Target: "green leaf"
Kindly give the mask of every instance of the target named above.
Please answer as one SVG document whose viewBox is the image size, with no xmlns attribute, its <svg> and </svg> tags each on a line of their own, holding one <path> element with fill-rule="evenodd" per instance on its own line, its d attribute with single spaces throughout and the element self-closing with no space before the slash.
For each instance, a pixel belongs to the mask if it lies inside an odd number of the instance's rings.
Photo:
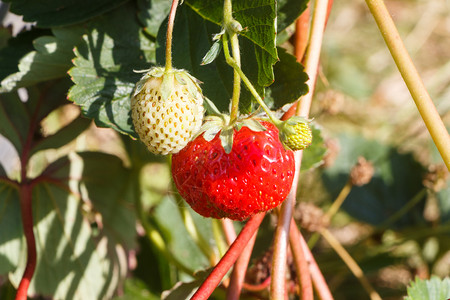
<svg viewBox="0 0 450 300">
<path fill-rule="evenodd" d="M 113 300 L 158 300 L 161 298 L 151 293 L 150 292 L 146 286 L 145 283 L 138 279 L 134 278 L 128 278 L 125 282 L 123 293 L 123 295 L 114 298 Z"/>
<path fill-rule="evenodd" d="M 412 281 L 410 285 L 407 289 L 407 297 L 405 297 L 405 300 L 420 300 L 424 299 L 431 300 L 446 300 L 450 298 L 450 278 L 446 277 L 447 278 L 442 279 L 436 276 L 432 276 L 429 280 L 424 280 L 417 277 L 413 283 Z"/>
<path fill-rule="evenodd" d="M 139 21 L 145 26 L 145 31 L 153 37 L 156 37 L 159 29 L 161 25 L 166 18 L 170 10 L 171 5 L 171 1 L 163 0 L 137 0 L 138 10 L 138 15 Z"/>
<path fill-rule="evenodd" d="M 276 22 L 276 8 L 275 1 L 267 0 L 256 1 L 244 0 L 233 2 L 233 17 L 246 29 L 240 34 L 252 42 L 254 47 L 252 56 L 256 57 L 258 64 L 257 70 L 258 70 L 257 84 L 261 86 L 269 86 L 274 80 L 272 67 L 278 59 L 276 45 L 275 47 L 276 30 L 275 26 Z M 186 0 L 185 2 L 195 11 L 204 18 L 218 25 L 222 25 L 223 1 L 219 0 Z"/>
<path fill-rule="evenodd" d="M 347 181 L 351 169 L 356 163 L 359 156 L 363 156 L 374 165 L 375 173 L 371 181 L 366 185 L 359 187 L 354 186 L 342 206 L 351 216 L 363 221 L 375 225 L 380 225 L 403 207 L 423 189 L 422 180 L 424 169 L 410 154 L 400 154 L 398 150 L 373 140 L 367 140 L 362 137 L 342 134 L 339 138 L 340 151 L 333 166 L 325 171 L 323 178 L 332 198 L 335 198 Z M 390 226 L 395 229 L 399 229 L 424 223 L 423 214 L 424 202 L 422 198 L 421 201 Z"/>
<path fill-rule="evenodd" d="M 208 262 L 204 255 L 198 255 L 202 252 L 190 237 L 186 229 L 177 206 L 186 204 L 176 202 L 175 198 L 171 196 L 166 196 L 164 200 L 155 208 L 153 217 L 157 223 L 164 238 L 175 257 L 184 262 L 187 267 L 194 270 L 202 269 L 208 265 Z M 211 220 L 204 218 L 204 223 L 211 222 Z"/>
<path fill-rule="evenodd" d="M 75 85 L 69 90 L 69 99 L 80 105 L 83 113 L 88 117 L 94 119 L 98 127 L 110 127 L 122 133 L 137 136 L 133 129 L 130 114 L 130 96 L 134 88 L 135 83 L 139 81 L 141 75 L 132 71 L 148 68 L 154 61 L 154 44 L 145 36 L 136 19 L 134 6 L 130 4 L 122 6 L 108 14 L 87 24 L 88 32 L 83 38 L 82 43 L 76 49 L 75 67 L 69 72 Z"/>
<path fill-rule="evenodd" d="M 21 254 L 19 250 L 23 241 L 18 238 L 22 233 L 22 227 L 20 215 L 19 196 L 18 189 L 12 185 L 4 172 L 3 168 L 0 167 L 0 248 L 0 276 L 5 275 L 12 271 L 14 271 L 19 261 L 19 258 Z"/>
<path fill-rule="evenodd" d="M 447 179 L 447 184 L 446 188 L 443 189 L 437 193 L 437 197 L 439 206 L 440 215 L 440 219 L 442 223 L 450 222 L 450 200 L 449 202 L 450 196 L 450 178 L 448 181 Z"/>
<path fill-rule="evenodd" d="M 84 118 L 78 117 L 69 124 L 54 134 L 46 137 L 38 141 L 31 151 L 30 156 L 37 152 L 48 149 L 55 149 L 64 146 L 73 140 L 77 137 L 84 131 L 88 128 L 92 121 Z"/>
<path fill-rule="evenodd" d="M 321 132 L 320 128 L 319 128 L 313 124 L 310 124 L 311 126 L 313 136 L 311 145 L 303 151 L 301 170 L 304 171 L 314 168 L 316 168 L 322 164 L 324 155 L 328 149 L 324 146 L 324 141 Z"/>
<path fill-rule="evenodd" d="M 73 48 L 80 42 L 80 38 L 84 30 L 82 26 L 75 26 L 67 28 L 57 28 L 52 30 L 54 36 L 41 36 L 33 41 L 34 51 L 29 52 L 20 59 L 18 66 L 19 71 L 4 78 L 1 83 L 0 92 L 7 92 L 20 87 L 30 86 L 40 82 L 67 76 L 67 72 L 72 65 L 71 61 L 74 56 L 73 52 Z"/>
<path fill-rule="evenodd" d="M 308 92 L 308 87 L 306 83 L 308 76 L 304 71 L 303 66 L 298 62 L 294 56 L 288 53 L 283 48 L 279 48 L 278 50 L 280 61 L 274 65 L 275 82 L 268 88 L 270 91 L 270 96 L 273 100 L 274 104 L 273 105 L 275 109 L 277 109 L 288 103 L 291 103 L 295 101 L 300 97 Z"/>
<path fill-rule="evenodd" d="M 23 146 L 23 144 L 28 134 L 29 116 L 26 106 L 20 99 L 16 93 L 10 93 L 6 94 L 0 94 L 0 133 L 8 139 L 13 145 L 20 154 Z"/>
<path fill-rule="evenodd" d="M 0 94 L 0 133 L 8 139 L 19 153 L 23 153 L 23 148 L 28 139 L 38 133 L 40 121 L 48 115 L 53 110 L 64 103 L 65 99 L 65 94 L 68 87 L 68 82 L 64 81 L 52 82 L 39 87 L 32 87 L 27 90 L 28 96 L 25 103 L 21 101 L 17 93 L 13 92 L 4 94 Z M 33 143 L 31 143 L 28 150 L 32 151 Z M 42 92 L 45 89 L 45 93 Z M 35 130 L 32 132 L 29 130 Z"/>
<path fill-rule="evenodd" d="M 202 65 L 206 65 L 211 63 L 217 58 L 220 53 L 222 46 L 220 45 L 222 45 L 220 40 L 216 40 L 218 41 L 214 42 L 210 49 L 203 58 L 201 64 Z"/>
<path fill-rule="evenodd" d="M 99 153 L 83 153 L 61 158 L 47 167 L 38 181 L 34 184 L 32 194 L 34 227 L 37 251 L 37 266 L 29 291 L 32 295 L 40 294 L 59 299 L 91 299 L 110 298 L 119 283 L 123 281 L 127 268 L 125 249 L 135 247 L 135 222 L 133 210 L 123 197 L 127 188 L 128 173 L 119 159 L 111 155 Z M 20 213 L 18 202 L 11 197 L 5 210 L 3 202 L 0 223 L 3 228 L 10 228 L 10 230 L 2 230 L 0 236 L 0 257 L 7 257 L 8 252 L 15 251 L 19 257 L 17 262 L 11 259 L 14 266 L 9 278 L 16 287 L 22 276 L 26 261 L 26 246 L 22 236 L 22 228 L 20 224 Z M 7 240 L 3 235 L 8 235 Z"/>
<path fill-rule="evenodd" d="M 301 14 L 306 8 L 309 0 L 277 0 L 277 32 L 279 33 L 293 23 Z"/>
<path fill-rule="evenodd" d="M 178 282 L 172 289 L 168 291 L 164 291 L 161 297 L 162 299 L 167 300 L 190 299 L 191 297 L 197 289 L 203 282 L 207 277 L 212 270 L 204 270 L 196 273 L 196 279 L 192 281 L 188 282 Z"/>
<path fill-rule="evenodd" d="M 88 0 L 80 0 L 76 1 L 66 0 L 36 0 L 31 2 L 26 0 L 7 0 L 4 2 L 10 2 L 10 11 L 23 16 L 24 21 L 31 22 L 36 22 L 38 27 L 50 27 L 71 25 L 76 23 L 80 23 L 96 16 L 97 16 L 118 7 L 129 0 L 98 0 L 94 1 Z"/>
<path fill-rule="evenodd" d="M 32 30 L 19 33 L 16 37 L 7 39 L 7 43 L 0 51 L 0 82 L 6 77 L 11 74 L 15 73 L 19 71 L 18 67 L 20 59 L 25 55 L 30 52 L 34 50 L 32 41 L 41 36 L 50 34 L 50 30 L 45 30 L 33 28 Z"/>
</svg>

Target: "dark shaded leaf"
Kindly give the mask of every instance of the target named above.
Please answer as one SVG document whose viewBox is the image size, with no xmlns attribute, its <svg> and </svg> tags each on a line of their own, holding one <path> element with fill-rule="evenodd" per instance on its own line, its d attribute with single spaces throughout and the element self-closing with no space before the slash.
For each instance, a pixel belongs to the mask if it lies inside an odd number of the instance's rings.
<svg viewBox="0 0 450 300">
<path fill-rule="evenodd" d="M 50 136 L 44 138 L 38 141 L 31 151 L 30 156 L 37 152 L 42 150 L 59 148 L 66 145 L 77 137 L 84 131 L 88 128 L 91 123 L 91 120 L 79 117 L 63 128 L 54 134 Z"/>
<path fill-rule="evenodd" d="M 3 79 L 1 83 L 0 92 L 7 92 L 17 88 L 30 86 L 40 82 L 67 76 L 67 72 L 72 65 L 71 61 L 74 56 L 73 49 L 81 40 L 81 36 L 85 30 L 80 26 L 65 28 L 57 28 L 52 30 L 53 36 L 41 36 L 33 40 L 33 46 L 35 50 L 29 52 L 18 61 L 18 72 L 10 74 Z M 12 56 L 12 60 L 11 64 L 14 63 L 17 69 L 17 55 L 30 49 L 25 44 L 19 48 L 18 54 Z M 8 47 L 3 51 L 15 51 Z M 13 67 L 11 65 L 8 72 L 13 71 Z M 12 47 L 15 47 L 13 43 Z"/>
<path fill-rule="evenodd" d="M 285 29 L 295 21 L 301 14 L 306 8 L 309 0 L 277 0 L 277 32 L 279 33 Z"/>
<path fill-rule="evenodd" d="M 70 25 L 82 22 L 111 10 L 128 1 L 129 0 L 98 0 L 94 1 L 88 0 L 80 0 L 76 1 L 66 0 L 35 0 L 31 2 L 24 0 L 6 0 L 3 2 L 10 2 L 10 10 L 16 14 L 23 16 L 24 21 L 31 22 L 36 22 L 38 27 L 50 27 Z"/>
<path fill-rule="evenodd" d="M 9 180 L 4 171 L 0 166 L 0 248 L 0 275 L 6 275 L 16 269 L 21 255 L 20 248 L 24 241 L 18 238 L 22 233 L 22 227 L 20 215 L 19 196 L 19 192 L 17 188 L 10 184 Z"/>
<path fill-rule="evenodd" d="M 7 39 L 7 43 L 0 51 L 0 82 L 6 77 L 11 74 L 15 73 L 19 71 L 18 67 L 20 59 L 28 53 L 33 51 L 35 49 L 33 46 L 33 41 L 40 36 L 50 34 L 49 30 L 36 29 L 32 29 L 32 30 L 19 33 L 16 37 Z"/>
<path fill-rule="evenodd" d="M 88 24 L 88 33 L 83 37 L 83 41 L 76 50 L 75 67 L 70 70 L 70 74 L 75 85 L 69 90 L 69 99 L 80 105 L 83 112 L 87 117 L 94 119 L 96 124 L 101 127 L 110 127 L 122 133 L 136 136 L 132 126 L 130 114 L 130 96 L 134 88 L 135 83 L 139 81 L 141 74 L 136 73 L 132 70 L 140 70 L 149 68 L 154 61 L 154 44 L 145 36 L 136 19 L 134 6 L 130 4 L 122 6 L 110 13 Z"/>
<path fill-rule="evenodd" d="M 26 103 L 22 102 L 16 92 L 0 94 L 0 134 L 4 135 L 14 146 L 18 153 L 22 153 L 24 146 L 28 138 L 30 141 L 29 147 L 31 152 L 35 142 L 34 135 L 39 133 L 39 123 L 53 110 L 64 103 L 65 99 L 65 94 L 68 87 L 68 82 L 63 80 L 57 82 L 53 82 L 37 87 L 28 88 Z"/>
<path fill-rule="evenodd" d="M 139 279 L 133 278 L 128 278 L 125 282 L 124 290 L 122 295 L 118 297 L 113 298 L 113 300 L 159 300 L 160 298 L 149 291 L 144 282 L 140 281 Z"/>
<path fill-rule="evenodd" d="M 321 134 L 321 130 L 315 125 L 311 124 L 312 133 L 313 135 L 312 144 L 307 148 L 303 152 L 301 170 L 304 171 L 314 168 L 316 168 L 322 164 L 324 155 L 328 149 L 324 146 L 324 141 Z"/>
<path fill-rule="evenodd" d="M 305 95 L 308 91 L 308 87 L 306 83 L 308 76 L 304 71 L 303 66 L 297 62 L 295 57 L 288 53 L 283 48 L 279 48 L 278 50 L 280 61 L 276 63 L 274 67 L 275 81 L 268 89 L 270 90 L 270 96 L 273 100 L 273 105 L 275 109 L 277 109 L 288 103 L 291 103 L 297 100 L 300 96 Z"/>
<path fill-rule="evenodd" d="M 375 225 L 380 225 L 404 206 L 423 189 L 422 180 L 424 169 L 410 154 L 401 154 L 394 148 L 356 136 L 344 135 L 339 137 L 340 151 L 333 166 L 325 171 L 324 176 L 325 183 L 332 197 L 336 196 L 348 180 L 351 168 L 355 165 L 359 156 L 362 156 L 374 164 L 375 173 L 371 181 L 366 185 L 360 187 L 354 186 L 342 206 L 351 216 L 365 222 Z M 423 214 L 424 201 L 421 201 L 390 226 L 396 229 L 400 229 L 409 226 L 424 224 Z"/>
</svg>

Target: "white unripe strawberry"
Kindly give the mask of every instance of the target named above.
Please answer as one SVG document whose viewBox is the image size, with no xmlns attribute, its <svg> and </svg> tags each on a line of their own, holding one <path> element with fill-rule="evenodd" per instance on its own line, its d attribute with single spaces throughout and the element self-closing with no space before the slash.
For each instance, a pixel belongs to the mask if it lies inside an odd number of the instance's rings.
<svg viewBox="0 0 450 300">
<path fill-rule="evenodd" d="M 131 100 L 131 114 L 135 131 L 151 153 L 164 155 L 177 153 L 188 143 L 201 127 L 204 112 L 203 101 L 203 96 L 197 80 L 185 71 L 174 69 L 167 71 L 162 68 L 155 67 L 149 70 L 136 85 L 135 91 Z"/>
</svg>

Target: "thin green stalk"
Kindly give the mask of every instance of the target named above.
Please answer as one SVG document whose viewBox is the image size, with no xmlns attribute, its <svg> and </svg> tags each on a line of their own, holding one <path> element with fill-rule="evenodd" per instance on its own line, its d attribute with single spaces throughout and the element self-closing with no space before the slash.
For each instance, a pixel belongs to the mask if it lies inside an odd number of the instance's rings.
<svg viewBox="0 0 450 300">
<path fill-rule="evenodd" d="M 276 124 L 280 123 L 280 121 L 274 117 L 269 108 L 264 102 L 252 84 L 233 57 L 230 56 L 229 51 L 228 43 L 226 38 L 224 38 L 223 41 L 224 53 L 226 61 L 234 70 L 238 73 L 242 80 L 258 103 L 263 109 L 274 124 Z"/>
<path fill-rule="evenodd" d="M 369 295 L 371 300 L 381 300 L 381 298 L 372 286 L 365 276 L 362 270 L 351 256 L 334 236 L 326 229 L 322 229 L 321 232 L 322 235 L 328 243 L 342 259 L 351 271 L 360 282 L 363 287 Z"/>
<path fill-rule="evenodd" d="M 327 211 L 324 217 L 329 220 L 334 216 L 342 205 L 345 199 L 346 199 L 350 192 L 353 186 L 352 181 L 349 179 L 333 203 Z"/>
<path fill-rule="evenodd" d="M 353 186 L 351 180 L 348 180 L 345 186 L 344 186 L 335 200 L 324 216 L 324 219 L 329 221 L 337 212 L 342 205 L 344 201 L 347 197 L 351 190 Z M 320 237 L 319 233 L 315 232 L 309 239 L 308 242 L 308 246 L 309 246 L 311 250 L 315 245 L 316 244 Z"/>
<path fill-rule="evenodd" d="M 169 15 L 167 30 L 166 35 L 166 53 L 165 51 L 166 57 L 165 70 L 166 72 L 171 70 L 172 68 L 172 36 L 176 11 L 178 4 L 178 0 L 173 0 Z"/>
<path fill-rule="evenodd" d="M 222 228 L 221 223 L 222 220 L 214 219 L 211 220 L 212 224 L 212 227 L 214 239 L 219 253 L 219 257 L 221 257 L 226 253 L 228 246 L 224 240 Z"/>
<path fill-rule="evenodd" d="M 224 43 L 227 43 L 227 49 L 228 47 L 228 39 L 227 35 L 229 35 L 233 57 L 237 65 L 240 67 L 240 51 L 239 44 L 238 35 L 235 31 L 231 30 L 231 25 L 234 21 L 232 14 L 232 5 L 231 0 L 224 0 L 224 26 L 226 29 L 226 33 L 224 36 Z M 232 95 L 230 117 L 230 125 L 237 119 L 239 110 L 239 101 L 240 95 L 241 79 L 238 72 L 235 69 L 234 72 L 233 93 Z"/>
<path fill-rule="evenodd" d="M 448 169 L 450 170 L 450 136 L 420 77 L 401 39 L 397 29 L 385 5 L 383 0 L 365 0 L 375 20 L 394 60 L 413 98 L 421 116 Z"/>
</svg>

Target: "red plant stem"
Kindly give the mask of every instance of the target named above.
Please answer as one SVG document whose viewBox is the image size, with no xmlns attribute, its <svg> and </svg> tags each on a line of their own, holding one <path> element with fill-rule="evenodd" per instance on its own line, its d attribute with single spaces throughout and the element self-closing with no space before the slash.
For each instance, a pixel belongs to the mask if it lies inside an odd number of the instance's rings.
<svg viewBox="0 0 450 300">
<path fill-rule="evenodd" d="M 292 252 L 300 288 L 301 298 L 303 300 L 314 300 L 313 292 L 313 288 L 311 278 L 311 276 L 306 258 L 300 242 L 300 237 L 301 233 L 298 229 L 293 218 L 290 227 L 289 237 L 290 239 L 290 245 Z"/>
<path fill-rule="evenodd" d="M 296 235 L 299 237 L 299 241 L 303 251 L 306 260 L 309 264 L 309 269 L 314 287 L 321 300 L 333 300 L 333 297 L 325 280 L 306 242 L 296 226 L 291 226 L 290 231 L 295 231 L 298 233 L 291 233 L 291 235 Z"/>
<path fill-rule="evenodd" d="M 246 290 L 254 292 L 259 292 L 269 287 L 271 281 L 271 277 L 269 276 L 261 283 L 256 285 L 245 283 L 243 284 L 243 288 Z"/>
<path fill-rule="evenodd" d="M 314 299 L 314 294 L 311 279 L 311 275 L 309 271 L 308 262 L 306 259 L 300 240 L 301 233 L 298 229 L 293 218 L 291 222 L 291 227 L 289 231 L 289 240 L 293 256 L 298 279 L 300 288 L 301 298 L 299 299 L 306 300 L 310 300 Z"/>
<path fill-rule="evenodd" d="M 32 201 L 32 186 L 26 182 L 22 182 L 20 188 L 20 199 L 21 213 L 22 223 L 26 240 L 27 246 L 27 262 L 25 270 L 17 291 L 15 300 L 26 300 L 29 285 L 34 273 L 36 265 L 36 256 L 37 258 L 35 240 L 33 229 Z"/>
<path fill-rule="evenodd" d="M 255 234 L 264 218 L 265 213 L 260 213 L 250 218 L 236 239 L 222 258 L 196 292 L 192 297 L 191 300 L 205 300 L 209 297 L 231 267 L 235 262 L 241 253 L 242 249 L 246 246 L 252 237 Z"/>
<path fill-rule="evenodd" d="M 296 22 L 296 26 L 294 40 L 294 53 L 297 61 L 301 61 L 303 57 L 308 43 L 309 35 L 309 25 L 310 13 L 309 2 L 308 6 L 304 12 L 299 17 Z"/>
<path fill-rule="evenodd" d="M 287 198 L 284 202 L 281 207 L 277 226 L 274 239 L 274 248 L 271 275 L 272 279 L 270 287 L 270 295 L 271 299 L 282 299 L 286 293 L 285 282 L 287 252 L 289 236 L 289 229 L 296 199 L 296 195 L 299 177 L 302 155 L 303 151 L 296 151 L 294 154 L 296 166 L 296 171 L 294 175 L 293 183 L 289 194 Z"/>
<path fill-rule="evenodd" d="M 244 281 L 247 269 L 256 239 L 257 231 L 255 233 L 245 247 L 241 254 L 238 258 L 234 266 L 231 276 L 230 284 L 227 290 L 227 295 L 226 300 L 238 300 L 240 296 Z"/>
</svg>

